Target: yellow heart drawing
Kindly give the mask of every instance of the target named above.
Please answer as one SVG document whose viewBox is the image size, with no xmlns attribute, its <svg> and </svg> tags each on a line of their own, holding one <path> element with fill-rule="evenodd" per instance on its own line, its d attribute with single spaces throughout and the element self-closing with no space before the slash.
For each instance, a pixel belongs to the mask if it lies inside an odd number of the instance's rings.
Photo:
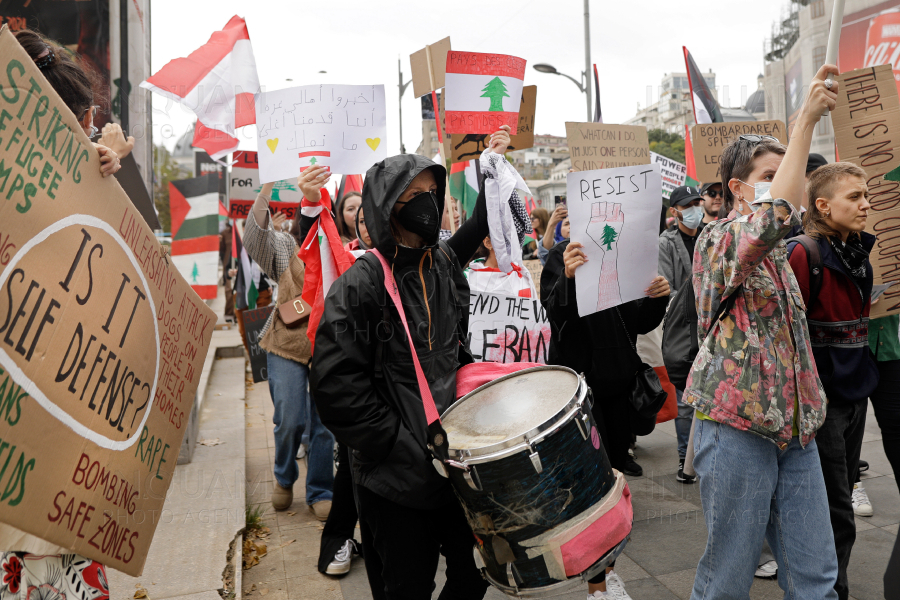
<svg viewBox="0 0 900 600">
<path fill-rule="evenodd" d="M 367 138 L 366 141 L 367 145 L 374 151 L 377 149 L 380 144 L 380 138 Z"/>
<path fill-rule="evenodd" d="M 266 143 L 271 152 L 274 154 L 275 151 L 277 147 L 279 140 L 278 138 L 274 138 L 266 141 Z"/>
</svg>

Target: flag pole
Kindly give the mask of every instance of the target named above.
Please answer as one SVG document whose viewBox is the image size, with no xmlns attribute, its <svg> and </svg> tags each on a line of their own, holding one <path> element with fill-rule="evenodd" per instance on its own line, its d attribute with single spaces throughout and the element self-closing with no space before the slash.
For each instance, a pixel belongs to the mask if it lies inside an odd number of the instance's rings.
<svg viewBox="0 0 900 600">
<path fill-rule="evenodd" d="M 844 10 L 845 0 L 835 0 L 833 8 L 832 18 L 831 22 L 825 61 L 826 64 L 837 64 L 839 46 Z"/>
<path fill-rule="evenodd" d="M 430 46 L 425 45 L 432 99 L 439 144 L 439 153 L 442 165 L 447 173 L 445 180 L 445 204 L 448 208 L 450 220 L 450 230 L 453 235 L 456 231 L 456 217 L 455 208 L 452 197 L 449 193 L 449 172 L 447 169 L 447 161 L 444 148 L 440 109 L 435 89 L 435 85 L 433 68 L 433 64 Z"/>
</svg>

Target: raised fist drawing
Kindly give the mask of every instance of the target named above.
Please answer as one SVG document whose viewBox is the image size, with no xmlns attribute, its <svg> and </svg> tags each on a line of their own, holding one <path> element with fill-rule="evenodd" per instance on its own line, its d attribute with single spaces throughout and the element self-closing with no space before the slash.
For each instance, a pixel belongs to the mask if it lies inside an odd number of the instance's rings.
<svg viewBox="0 0 900 600">
<path fill-rule="evenodd" d="M 593 203 L 591 218 L 587 227 L 586 232 L 601 250 L 603 254 L 598 292 L 598 311 L 621 304 L 621 298 L 618 281 L 617 265 L 618 243 L 624 223 L 624 214 L 621 209 L 621 204 L 606 202 Z"/>
</svg>

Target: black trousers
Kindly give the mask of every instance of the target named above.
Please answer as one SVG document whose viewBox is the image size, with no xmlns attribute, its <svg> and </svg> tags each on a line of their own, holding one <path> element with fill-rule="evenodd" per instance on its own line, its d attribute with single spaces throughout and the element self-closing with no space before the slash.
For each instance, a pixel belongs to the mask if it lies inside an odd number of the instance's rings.
<svg viewBox="0 0 900 600">
<path fill-rule="evenodd" d="M 851 551 L 856 538 L 856 528 L 851 495 L 856 476 L 864 433 L 867 403 L 863 401 L 852 403 L 829 403 L 825 422 L 815 435 L 826 488 L 838 562 L 838 577 L 834 587 L 840 600 L 847 600 L 849 594 L 847 574 Z"/>
<path fill-rule="evenodd" d="M 338 455 L 338 468 L 334 478 L 333 488 L 332 507 L 323 529 L 320 544 L 320 553 L 317 566 L 320 573 L 325 573 L 328 566 L 334 559 L 335 555 L 348 539 L 353 539 L 358 516 L 353 490 L 352 477 L 350 471 L 348 451 L 346 446 L 339 444 Z"/>
<path fill-rule="evenodd" d="M 591 410 L 607 455 L 613 468 L 622 471 L 628 456 L 628 452 L 632 439 L 629 408 L 630 398 L 630 392 L 609 393 L 604 391 L 602 386 L 592 387 L 594 404 Z"/>
<path fill-rule="evenodd" d="M 363 536 L 363 544 L 367 571 L 380 568 L 384 589 L 383 595 L 372 589 L 373 597 L 389 600 L 430 600 L 435 587 L 434 578 L 437 570 L 439 554 L 445 556 L 447 581 L 437 600 L 482 600 L 489 585 L 481 576 L 474 562 L 473 549 L 475 541 L 460 505 L 455 501 L 439 508 L 427 510 L 409 508 L 382 497 L 362 486 L 356 486 Z"/>
<path fill-rule="evenodd" d="M 895 474 L 900 474 L 900 360 L 877 362 L 880 375 L 880 381 L 878 386 L 871 396 L 875 416 L 882 433 L 882 441 L 885 453 Z M 900 478 L 896 482 L 900 490 Z"/>
</svg>

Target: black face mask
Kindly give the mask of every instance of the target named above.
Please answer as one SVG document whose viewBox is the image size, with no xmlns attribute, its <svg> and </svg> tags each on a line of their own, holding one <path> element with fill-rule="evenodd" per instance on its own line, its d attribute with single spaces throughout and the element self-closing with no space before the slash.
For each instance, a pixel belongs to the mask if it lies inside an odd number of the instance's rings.
<svg viewBox="0 0 900 600">
<path fill-rule="evenodd" d="M 429 191 L 418 194 L 408 201 L 404 205 L 397 214 L 398 221 L 405 229 L 422 237 L 426 244 L 432 244 L 437 240 L 440 229 L 440 215 L 435 194 Z"/>
</svg>

